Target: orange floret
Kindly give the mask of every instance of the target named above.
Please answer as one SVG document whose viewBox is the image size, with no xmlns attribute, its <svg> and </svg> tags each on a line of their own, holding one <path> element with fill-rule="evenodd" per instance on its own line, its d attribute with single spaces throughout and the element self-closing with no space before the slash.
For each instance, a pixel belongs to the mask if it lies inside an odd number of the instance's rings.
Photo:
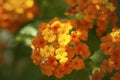
<svg viewBox="0 0 120 80">
<path fill-rule="evenodd" d="M 92 75 L 91 79 L 94 80 L 102 80 L 103 78 L 103 72 L 96 70 Z"/>
<path fill-rule="evenodd" d="M 79 45 L 74 46 L 75 48 L 75 52 L 78 56 L 79 55 L 84 59 L 88 57 L 89 55 L 90 57 L 90 52 L 87 45 L 84 44 L 80 42 L 76 43 Z"/>
<path fill-rule="evenodd" d="M 50 65 L 48 66 L 47 64 L 43 64 L 39 67 L 41 68 L 41 72 L 46 75 L 49 76 L 53 75 L 54 67 Z"/>
<path fill-rule="evenodd" d="M 68 54 L 68 59 L 72 60 L 71 59 L 75 56 L 75 51 L 74 47 L 70 46 L 66 46 L 66 51 Z"/>
<path fill-rule="evenodd" d="M 34 64 L 36 65 L 40 65 L 40 64 L 42 60 L 41 56 L 40 55 L 38 50 L 36 50 L 32 53 L 31 57 L 33 61 Z"/>
<path fill-rule="evenodd" d="M 83 60 L 77 57 L 73 59 L 71 65 L 74 65 L 72 66 L 73 70 L 79 70 L 85 68 L 85 65 Z"/>
<path fill-rule="evenodd" d="M 35 48 L 40 48 L 44 46 L 44 44 L 45 46 L 47 42 L 41 37 L 35 37 L 34 39 L 33 37 L 32 43 Z"/>
<path fill-rule="evenodd" d="M 86 58 L 89 56 L 90 56 L 90 52 L 88 46 L 85 44 L 82 45 L 82 50 L 81 50 L 80 54 L 84 60 Z"/>
<path fill-rule="evenodd" d="M 54 74 L 57 79 L 58 78 L 62 78 L 64 75 L 64 70 L 61 65 L 54 71 Z"/>
<path fill-rule="evenodd" d="M 42 73 L 48 76 L 50 76 L 54 74 L 55 67 L 57 66 L 57 62 L 55 58 L 53 57 L 48 57 L 50 58 L 43 61 L 42 62 L 40 65 L 41 71 Z"/>
</svg>

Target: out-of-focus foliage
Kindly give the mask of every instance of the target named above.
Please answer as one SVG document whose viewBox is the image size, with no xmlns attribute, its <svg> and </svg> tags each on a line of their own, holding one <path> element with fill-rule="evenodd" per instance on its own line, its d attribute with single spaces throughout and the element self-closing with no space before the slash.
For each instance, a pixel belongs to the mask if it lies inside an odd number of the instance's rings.
<svg viewBox="0 0 120 80">
<path fill-rule="evenodd" d="M 74 16 L 65 16 L 64 14 L 68 9 L 67 5 L 65 4 L 64 0 L 35 0 L 36 4 L 36 5 L 38 8 L 38 13 L 36 13 L 36 10 L 32 9 L 35 13 L 36 15 L 40 15 L 30 19 L 32 18 L 25 20 L 25 18 L 21 14 L 17 16 L 18 17 L 20 17 L 20 22 L 18 24 L 17 22 L 11 23 L 13 24 L 12 29 L 16 29 L 16 26 L 20 28 L 14 33 L 14 34 L 9 31 L 10 27 L 7 31 L 4 27 L 4 29 L 0 28 L 0 80 L 90 80 L 90 76 L 95 70 L 99 70 L 99 67 L 103 60 L 104 59 L 108 59 L 110 56 L 107 55 L 105 56 L 103 51 L 99 50 L 100 48 L 100 43 L 101 43 L 100 39 L 96 34 L 95 29 L 96 31 L 96 24 L 88 33 L 88 40 L 86 41 L 82 41 L 88 45 L 91 53 L 91 56 L 85 60 L 86 64 L 86 68 L 81 70 L 75 71 L 68 75 L 65 75 L 63 78 L 59 79 L 53 76 L 49 77 L 45 75 L 42 74 L 39 67 L 34 65 L 32 60 L 31 57 L 32 51 L 31 46 L 30 48 L 32 38 L 36 36 L 38 28 L 39 27 L 41 22 L 47 22 L 55 17 L 58 17 L 64 20 L 69 19 L 83 18 L 83 15 L 81 14 L 77 14 L 73 17 Z M 120 26 L 120 5 L 119 7 L 120 0 L 116 0 L 117 5 L 116 10 L 118 20 L 117 24 L 119 28 Z M 103 35 L 107 35 L 106 34 L 111 32 L 112 30 L 111 24 L 109 24 L 109 28 L 107 30 Z M 114 70 L 111 74 L 107 73 L 109 74 L 104 77 L 104 80 L 109 80 L 109 77 L 115 73 Z M 0 5 L 0 10 L 1 12 L 1 2 L 4 1 L 8 1 L 6 0 L 1 0 Z M 6 19 L 4 24 L 7 24 L 9 21 L 7 20 Z M 17 17 L 12 14 L 15 20 L 16 21 L 16 18 Z M 3 16 L 4 15 L 0 13 L 0 19 L 2 15 Z M 25 23 L 19 24 L 22 22 L 23 22 L 25 21 Z M 29 14 L 30 16 L 28 17 L 31 17 L 31 14 Z M 0 22 L 0 27 L 1 25 L 1 20 Z M 10 22 L 12 18 L 11 17 Z M 10 13 L 12 12 L 11 10 Z M 31 9 L 30 10 L 27 11 L 30 11 Z"/>
</svg>

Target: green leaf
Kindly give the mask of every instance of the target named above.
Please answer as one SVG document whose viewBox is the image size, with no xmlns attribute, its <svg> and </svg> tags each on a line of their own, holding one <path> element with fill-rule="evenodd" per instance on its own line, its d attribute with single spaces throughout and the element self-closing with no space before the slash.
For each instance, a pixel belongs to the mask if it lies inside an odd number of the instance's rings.
<svg viewBox="0 0 120 80">
<path fill-rule="evenodd" d="M 93 62 L 95 66 L 98 66 L 99 67 L 102 62 L 106 57 L 103 52 L 104 51 L 99 50 L 95 52 L 90 58 Z"/>
<path fill-rule="evenodd" d="M 71 19 L 79 19 L 77 18 L 82 19 L 83 18 L 83 14 L 78 13 L 73 16 L 69 16 L 71 15 L 67 16 Z"/>
<path fill-rule="evenodd" d="M 75 16 L 75 18 L 81 18 L 79 19 L 83 18 L 83 14 L 81 14 L 77 13 Z"/>
<path fill-rule="evenodd" d="M 96 34 L 96 30 L 95 32 L 96 28 L 96 26 L 95 26 L 89 31 L 88 36 L 88 40 L 86 42 L 89 47 L 91 53 L 92 55 L 95 51 L 99 50 L 100 46 L 100 36 L 99 38 Z"/>
</svg>

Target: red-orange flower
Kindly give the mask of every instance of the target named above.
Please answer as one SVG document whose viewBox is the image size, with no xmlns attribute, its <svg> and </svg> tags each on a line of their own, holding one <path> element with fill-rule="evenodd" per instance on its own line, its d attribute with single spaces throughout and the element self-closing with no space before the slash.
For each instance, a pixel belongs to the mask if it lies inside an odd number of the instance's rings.
<svg viewBox="0 0 120 80">
<path fill-rule="evenodd" d="M 73 69 L 75 70 L 79 70 L 85 68 L 85 65 L 83 59 L 81 59 L 77 57 L 73 59 L 71 64 Z"/>
<path fill-rule="evenodd" d="M 91 79 L 94 80 L 102 80 L 103 78 L 103 72 L 96 70 L 92 75 Z"/>
<path fill-rule="evenodd" d="M 36 48 L 40 48 L 44 46 L 44 44 L 45 46 L 47 42 L 41 37 L 35 37 L 32 41 L 33 46 Z"/>
</svg>

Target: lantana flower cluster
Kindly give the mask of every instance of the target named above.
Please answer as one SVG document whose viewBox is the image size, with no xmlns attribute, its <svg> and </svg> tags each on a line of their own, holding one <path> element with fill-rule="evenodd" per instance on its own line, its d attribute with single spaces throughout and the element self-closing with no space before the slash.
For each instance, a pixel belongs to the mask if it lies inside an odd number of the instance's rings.
<svg viewBox="0 0 120 80">
<path fill-rule="evenodd" d="M 88 30 L 92 28 L 94 27 L 92 26 L 97 26 L 96 32 L 98 36 L 100 36 L 107 30 L 109 22 L 111 22 L 114 28 L 115 27 L 116 27 L 117 18 L 116 16 L 115 7 L 116 3 L 115 0 L 112 0 L 111 2 L 108 0 L 65 0 L 67 5 L 69 9 L 68 12 L 65 13 L 66 15 L 71 16 L 76 16 L 74 15 L 78 14 L 83 16 L 83 18 L 78 18 L 75 20 L 78 24 L 77 23 L 78 27 L 82 28 L 81 27 Z"/>
<path fill-rule="evenodd" d="M 78 29 L 74 28 L 74 27 L 71 20 L 63 21 L 58 20 L 60 19 L 54 19 L 48 23 L 41 23 L 40 28 L 38 30 L 37 36 L 33 38 L 32 42 L 32 46 L 33 52 L 31 58 L 32 56 L 33 63 L 39 66 L 41 70 L 42 73 L 48 76 L 54 75 L 55 76 L 58 78 L 60 78 L 64 76 L 65 74 L 69 74 L 74 70 L 79 70 L 85 68 L 84 58 L 85 60 L 90 54 L 88 46 L 84 43 L 81 42 L 82 38 L 83 40 L 84 35 L 80 29 Z"/>
<path fill-rule="evenodd" d="M 27 22 L 28 21 L 32 19 L 33 19 L 33 18 L 38 16 L 38 8 L 36 2 L 33 0 L 0 0 L 0 29 L 6 29 L 13 33 L 14 33 L 18 30 L 19 26 L 20 25 Z"/>
<path fill-rule="evenodd" d="M 99 80 L 94 78 L 96 78 L 96 76 L 97 76 L 101 77 L 99 79 L 101 79 L 102 80 L 102 79 L 106 73 L 111 73 L 115 71 L 115 76 L 114 74 L 112 78 L 111 76 L 111 80 L 119 80 L 120 76 L 120 29 L 118 28 L 114 28 L 113 31 L 114 32 L 112 32 L 106 36 L 102 37 L 101 41 L 102 41 L 100 48 L 101 46 L 101 50 L 103 50 L 105 55 L 109 56 L 109 58 L 104 60 L 103 61 L 103 62 L 100 67 L 100 71 L 99 71 L 95 73 L 94 72 L 93 79 L 94 80 Z"/>
</svg>

